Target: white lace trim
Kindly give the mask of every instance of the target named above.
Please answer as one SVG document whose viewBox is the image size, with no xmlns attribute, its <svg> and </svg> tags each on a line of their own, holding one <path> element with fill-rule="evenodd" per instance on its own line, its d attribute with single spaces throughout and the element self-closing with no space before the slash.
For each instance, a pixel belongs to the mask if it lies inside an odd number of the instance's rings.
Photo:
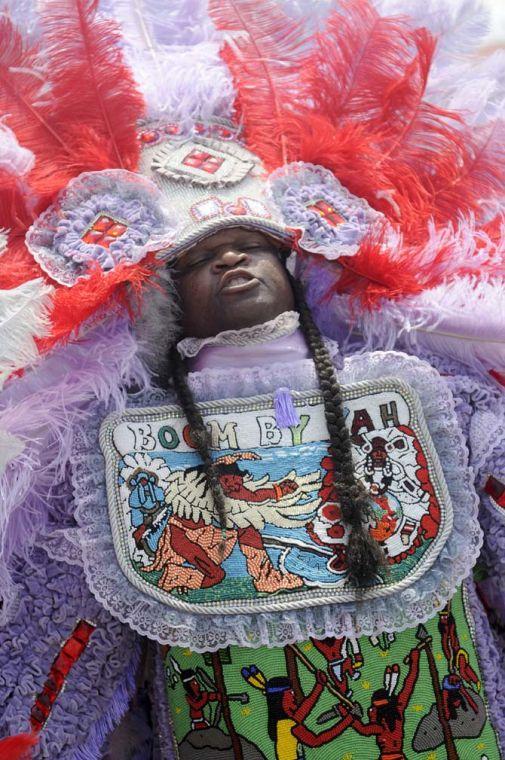
<svg viewBox="0 0 505 760">
<path fill-rule="evenodd" d="M 227 368 L 206 368 L 201 371 L 188 373 L 188 382 L 196 401 L 206 401 L 234 397 L 241 398 L 259 395 L 272 392 L 281 387 L 288 387 L 295 391 L 313 390 L 318 388 L 318 379 L 313 359 L 300 359 L 292 363 L 282 362 L 275 362 L 267 366 L 259 366 L 234 369 L 232 374 Z M 324 338 L 325 343 L 333 362 L 337 368 L 341 368 L 343 364 L 343 359 L 340 353 L 339 344 L 331 339 Z"/>
<path fill-rule="evenodd" d="M 193 358 L 200 352 L 203 347 L 211 345 L 220 346 L 236 346 L 243 347 L 263 343 L 293 334 L 299 327 L 299 314 L 294 311 L 286 311 L 269 321 L 238 330 L 230 330 L 221 332 L 214 336 L 204 338 L 186 337 L 177 344 L 177 350 L 183 358 Z"/>
<path fill-rule="evenodd" d="M 387 376 L 400 377 L 412 386 L 420 397 L 428 427 L 441 461 L 454 508 L 454 528 L 434 565 L 412 586 L 397 594 L 367 602 L 332 604 L 292 611 L 234 615 L 199 615 L 175 610 L 133 589 L 121 571 L 115 557 L 107 510 L 104 467 L 98 444 L 98 421 L 93 428 L 78 431 L 73 459 L 73 476 L 77 520 L 82 527 L 81 540 L 87 582 L 98 600 L 115 616 L 142 634 L 161 643 L 184 646 L 200 652 L 234 645 L 254 647 L 263 646 L 280 646 L 312 637 L 377 635 L 385 631 L 401 631 L 429 619 L 444 606 L 462 580 L 468 575 L 479 554 L 482 538 L 477 519 L 477 497 L 473 487 L 473 473 L 468 464 L 468 453 L 455 415 L 453 398 L 446 384 L 434 369 L 414 357 L 395 352 L 350 356 L 338 378 L 344 384 Z M 130 405 L 146 406 L 156 398 L 140 394 Z M 154 403 L 168 403 L 174 400 L 165 396 L 162 401 L 158 397 Z M 99 421 L 109 410 L 96 410 Z"/>
<path fill-rule="evenodd" d="M 79 542 L 78 528 L 65 528 L 55 530 L 47 534 L 42 534 L 37 538 L 36 545 L 43 549 L 52 559 L 74 565 L 83 566 L 82 554 Z"/>
</svg>

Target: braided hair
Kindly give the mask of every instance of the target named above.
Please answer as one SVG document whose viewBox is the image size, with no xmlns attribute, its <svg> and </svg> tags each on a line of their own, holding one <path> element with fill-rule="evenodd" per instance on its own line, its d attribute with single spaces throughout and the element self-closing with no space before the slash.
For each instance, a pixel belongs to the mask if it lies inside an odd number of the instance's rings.
<svg viewBox="0 0 505 760">
<path fill-rule="evenodd" d="M 192 393 L 187 382 L 186 371 L 183 361 L 175 345 L 171 347 L 170 362 L 173 374 L 174 384 L 180 404 L 184 412 L 190 427 L 191 438 L 201 458 L 208 488 L 212 496 L 214 506 L 222 533 L 222 538 L 219 551 L 224 554 L 226 542 L 227 513 L 225 499 L 219 480 L 217 467 L 214 462 L 211 455 L 211 444 L 210 435 L 196 404 Z"/>
<path fill-rule="evenodd" d="M 343 518 L 350 528 L 349 542 L 347 548 L 347 563 L 351 577 L 357 585 L 372 580 L 383 559 L 380 549 L 365 527 L 364 520 L 369 508 L 369 498 L 364 486 L 355 478 L 350 437 L 345 423 L 341 390 L 336 378 L 331 358 L 305 299 L 301 285 L 295 279 L 290 277 L 300 318 L 300 325 L 315 364 L 322 395 L 330 443 L 328 449 L 334 465 L 334 484 L 338 495 Z M 217 468 L 212 459 L 210 436 L 188 385 L 184 363 L 174 345 L 170 356 L 175 388 L 182 408 L 190 425 L 191 437 L 200 455 L 222 534 L 221 550 L 224 555 L 226 541 L 227 513 L 225 498 L 219 480 Z"/>
<path fill-rule="evenodd" d="M 345 422 L 341 388 L 337 380 L 331 358 L 305 298 L 302 287 L 296 279 L 290 277 L 300 318 L 300 325 L 314 362 L 324 405 L 325 417 L 329 435 L 329 452 L 333 461 L 334 473 L 334 483 L 338 496 L 343 519 L 351 529 L 347 549 L 347 563 L 351 577 L 358 583 L 369 581 L 374 577 L 378 567 L 384 560 L 379 547 L 367 530 L 364 521 L 369 509 L 369 497 L 365 488 L 357 479 L 354 472 L 350 435 Z"/>
</svg>

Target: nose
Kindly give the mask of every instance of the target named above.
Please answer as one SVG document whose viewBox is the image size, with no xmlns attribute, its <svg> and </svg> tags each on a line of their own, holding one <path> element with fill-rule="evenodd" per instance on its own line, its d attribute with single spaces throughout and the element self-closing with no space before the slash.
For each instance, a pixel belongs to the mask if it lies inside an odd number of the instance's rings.
<svg viewBox="0 0 505 760">
<path fill-rule="evenodd" d="M 219 272 L 224 269 L 233 267 L 244 262 L 247 258 L 247 254 L 244 252 L 231 249 L 225 249 L 213 259 L 213 267 L 216 272 Z"/>
</svg>

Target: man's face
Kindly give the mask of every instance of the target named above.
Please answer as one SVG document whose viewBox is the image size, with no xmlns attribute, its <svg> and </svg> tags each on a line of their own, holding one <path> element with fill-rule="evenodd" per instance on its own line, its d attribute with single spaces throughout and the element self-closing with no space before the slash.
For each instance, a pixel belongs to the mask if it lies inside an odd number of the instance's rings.
<svg viewBox="0 0 505 760">
<path fill-rule="evenodd" d="M 175 265 L 175 282 L 182 308 L 182 324 L 184 336 L 199 337 L 209 337 L 225 330 L 244 328 L 271 320 L 283 312 L 294 308 L 294 297 L 285 267 L 279 257 L 280 244 L 260 232 L 237 227 L 219 231 L 200 242 L 184 254 Z"/>
</svg>

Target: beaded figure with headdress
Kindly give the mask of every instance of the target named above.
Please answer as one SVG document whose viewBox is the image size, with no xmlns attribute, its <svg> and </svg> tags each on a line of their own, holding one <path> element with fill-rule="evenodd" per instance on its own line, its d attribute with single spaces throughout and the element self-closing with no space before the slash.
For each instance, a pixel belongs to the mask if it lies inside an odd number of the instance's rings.
<svg viewBox="0 0 505 760">
<path fill-rule="evenodd" d="M 459 29 L 472 34 L 483 19 L 473 6 L 396 9 L 394 2 L 283 3 L 272 0 L 210 0 L 208 9 L 184 3 L 46 0 L 22 14 L 13 2 L 0 16 L 0 383 L 0 528 L 1 758 L 196 758 L 214 750 L 224 760 L 353 756 L 400 760 L 443 747 L 449 759 L 471 755 L 477 743 L 494 760 L 505 752 L 503 536 L 505 532 L 503 278 L 503 130 L 498 52 L 476 64 L 460 53 Z M 347 686 L 346 641 L 359 653 L 359 684 L 372 690 L 372 704 Z M 464 658 L 451 658 L 439 611 L 450 603 L 452 640 L 465 641 Z M 381 662 L 389 655 L 410 667 L 399 697 L 394 694 L 400 666 Z M 444 707 L 450 685 L 464 683 L 465 696 Z M 207 715 L 200 694 L 212 694 L 212 716 Z M 192 716 L 184 709 L 193 675 Z"/>
</svg>

